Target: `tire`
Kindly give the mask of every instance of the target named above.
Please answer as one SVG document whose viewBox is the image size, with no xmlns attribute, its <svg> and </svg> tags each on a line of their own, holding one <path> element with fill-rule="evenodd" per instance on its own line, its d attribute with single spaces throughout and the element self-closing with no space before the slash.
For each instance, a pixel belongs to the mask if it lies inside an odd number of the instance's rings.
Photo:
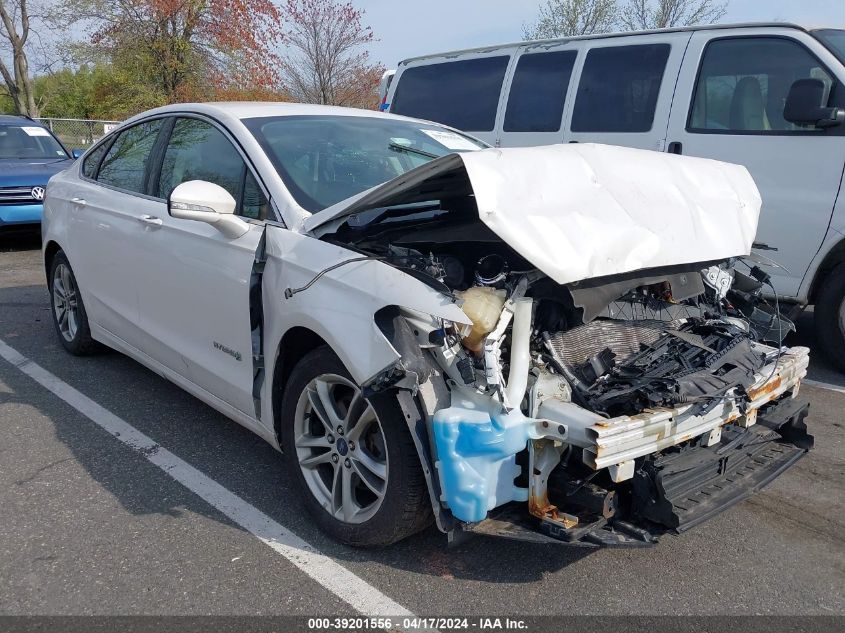
<svg viewBox="0 0 845 633">
<path fill-rule="evenodd" d="M 390 545 L 423 529 L 431 523 L 432 515 L 428 492 L 417 453 L 394 393 L 388 391 L 366 400 L 337 356 L 327 347 L 320 347 L 304 356 L 292 371 L 283 393 L 280 438 L 290 480 L 296 483 L 304 506 L 318 526 L 337 541 L 356 547 L 380 547 Z M 330 418 L 334 432 L 322 421 Z"/>
<path fill-rule="evenodd" d="M 66 255 L 62 251 L 58 251 L 53 258 L 48 277 L 52 320 L 59 339 L 65 350 L 73 355 L 80 356 L 90 355 L 101 351 L 101 345 L 92 339 L 86 312 L 75 276 Z"/>
<path fill-rule="evenodd" d="M 814 321 L 814 327 L 817 341 L 831 363 L 840 371 L 845 372 L 845 262 L 835 267 L 823 281 L 818 293 L 815 304 Z"/>
</svg>

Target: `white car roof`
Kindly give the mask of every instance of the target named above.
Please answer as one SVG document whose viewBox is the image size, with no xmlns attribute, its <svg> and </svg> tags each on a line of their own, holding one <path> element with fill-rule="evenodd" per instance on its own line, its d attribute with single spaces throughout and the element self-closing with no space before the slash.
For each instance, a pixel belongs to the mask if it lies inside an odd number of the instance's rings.
<svg viewBox="0 0 845 633">
<path fill-rule="evenodd" d="M 288 102 L 210 102 L 208 103 L 183 103 L 164 106 L 143 112 L 127 120 L 125 124 L 156 114 L 178 113 L 191 112 L 224 118 L 245 119 L 275 116 L 356 116 L 390 118 L 401 120 L 408 120 L 408 118 L 379 111 L 335 106 L 294 103 Z"/>
</svg>

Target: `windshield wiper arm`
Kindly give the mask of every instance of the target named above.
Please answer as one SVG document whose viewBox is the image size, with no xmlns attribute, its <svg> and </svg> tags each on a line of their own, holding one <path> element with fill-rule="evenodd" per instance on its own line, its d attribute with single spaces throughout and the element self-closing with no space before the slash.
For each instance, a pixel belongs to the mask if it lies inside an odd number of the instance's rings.
<svg viewBox="0 0 845 633">
<path fill-rule="evenodd" d="M 396 143 L 392 142 L 388 144 L 388 148 L 398 152 L 404 152 L 414 154 L 428 158 L 435 159 L 441 157 L 436 154 L 432 153 L 419 149 L 410 147 Z"/>
</svg>

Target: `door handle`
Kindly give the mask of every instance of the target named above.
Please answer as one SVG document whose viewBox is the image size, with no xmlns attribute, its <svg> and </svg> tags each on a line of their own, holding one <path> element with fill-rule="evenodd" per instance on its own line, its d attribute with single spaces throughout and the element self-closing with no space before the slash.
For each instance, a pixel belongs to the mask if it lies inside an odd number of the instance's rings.
<svg viewBox="0 0 845 633">
<path fill-rule="evenodd" d="M 78 197 L 73 197 L 75 198 L 71 198 L 70 202 L 76 205 L 80 206 L 84 206 L 87 204 L 86 200 Z"/>
<path fill-rule="evenodd" d="M 155 216 L 144 214 L 146 215 L 139 216 L 138 220 L 146 225 L 158 227 L 162 225 L 163 221 L 159 218 Z"/>
<path fill-rule="evenodd" d="M 680 155 L 682 154 L 682 142 L 670 142 L 668 146 L 667 152 L 671 154 L 675 154 Z"/>
</svg>

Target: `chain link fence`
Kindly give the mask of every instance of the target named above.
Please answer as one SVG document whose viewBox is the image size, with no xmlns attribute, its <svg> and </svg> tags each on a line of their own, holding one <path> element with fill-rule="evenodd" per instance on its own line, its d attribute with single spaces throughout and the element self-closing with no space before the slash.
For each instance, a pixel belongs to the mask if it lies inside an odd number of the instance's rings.
<svg viewBox="0 0 845 633">
<path fill-rule="evenodd" d="M 69 149 L 76 148 L 84 149 L 101 138 L 119 124 L 119 121 L 75 119 L 61 118 L 41 118 L 36 119 L 50 129 Z"/>
</svg>

